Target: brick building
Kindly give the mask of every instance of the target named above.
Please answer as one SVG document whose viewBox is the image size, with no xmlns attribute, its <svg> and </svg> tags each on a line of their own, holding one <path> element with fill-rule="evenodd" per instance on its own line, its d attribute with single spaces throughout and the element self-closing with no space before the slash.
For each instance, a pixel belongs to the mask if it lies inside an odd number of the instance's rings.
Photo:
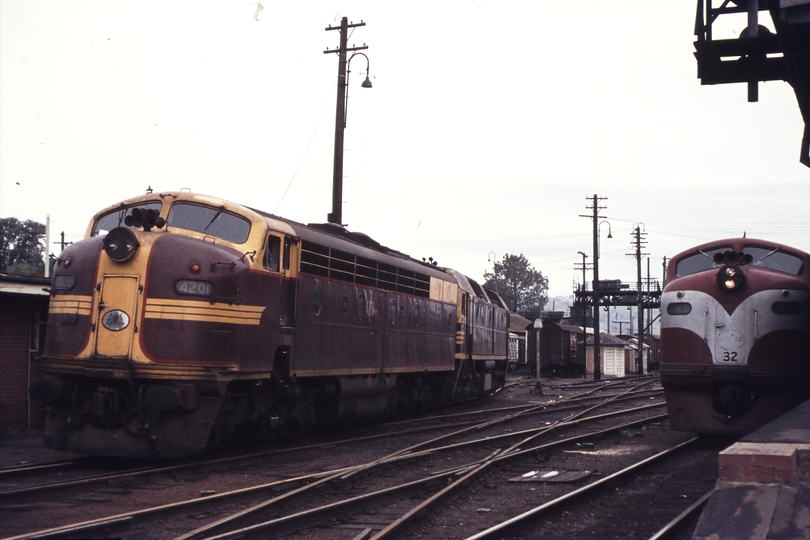
<svg viewBox="0 0 810 540">
<path fill-rule="evenodd" d="M 43 289 L 51 283 L 48 278 L 31 278 L 11 276 L 0 273 L 0 432 L 15 429 L 42 428 L 45 418 L 35 412 L 35 405 L 28 396 L 27 390 L 29 382 L 41 376 L 38 364 L 32 360 L 42 350 L 46 325 L 49 296 Z"/>
</svg>

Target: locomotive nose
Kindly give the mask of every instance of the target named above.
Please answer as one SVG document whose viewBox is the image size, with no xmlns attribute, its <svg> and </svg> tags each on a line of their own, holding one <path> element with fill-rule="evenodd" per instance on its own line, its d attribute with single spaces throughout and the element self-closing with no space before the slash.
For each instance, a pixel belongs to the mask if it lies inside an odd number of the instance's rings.
<svg viewBox="0 0 810 540">
<path fill-rule="evenodd" d="M 126 227 L 117 227 L 109 232 L 103 241 L 103 248 L 106 254 L 115 262 L 124 262 L 131 258 L 136 252 L 140 245 L 133 231 Z"/>
</svg>

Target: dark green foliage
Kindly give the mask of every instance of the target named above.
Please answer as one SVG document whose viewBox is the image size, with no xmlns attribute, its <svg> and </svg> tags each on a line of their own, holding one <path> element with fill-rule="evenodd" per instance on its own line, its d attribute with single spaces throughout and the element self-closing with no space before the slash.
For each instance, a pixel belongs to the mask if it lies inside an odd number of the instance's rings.
<svg viewBox="0 0 810 540">
<path fill-rule="evenodd" d="M 548 281 L 540 271 L 534 269 L 523 254 L 518 255 L 504 254 L 502 262 L 494 262 L 493 271 L 484 273 L 486 287 L 496 291 L 504 300 L 511 311 L 522 314 L 533 314 L 537 316 L 548 300 Z"/>
<path fill-rule="evenodd" d="M 13 217 L 8 218 L 0 218 L 0 273 L 6 273 L 11 275 L 44 276 L 43 244 L 40 240 L 45 237 L 45 225 L 32 220 L 21 221 Z"/>
</svg>

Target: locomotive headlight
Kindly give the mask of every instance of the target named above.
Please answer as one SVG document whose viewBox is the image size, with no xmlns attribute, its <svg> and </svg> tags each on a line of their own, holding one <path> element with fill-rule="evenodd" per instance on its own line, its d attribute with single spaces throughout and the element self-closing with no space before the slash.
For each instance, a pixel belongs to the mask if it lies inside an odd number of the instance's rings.
<svg viewBox="0 0 810 540">
<path fill-rule="evenodd" d="M 102 323 L 105 328 L 112 331 L 117 331 L 122 330 L 128 326 L 130 319 L 126 313 L 120 310 L 111 310 L 103 315 L 102 319 Z"/>
<path fill-rule="evenodd" d="M 741 288 L 745 281 L 745 276 L 739 268 L 728 266 L 723 266 L 718 272 L 716 278 L 718 285 L 723 289 L 731 291 Z"/>
<path fill-rule="evenodd" d="M 124 262 L 133 256 L 139 247 L 139 243 L 133 231 L 125 227 L 118 227 L 109 232 L 104 239 L 103 244 L 104 250 L 113 261 L 120 262 Z"/>
</svg>

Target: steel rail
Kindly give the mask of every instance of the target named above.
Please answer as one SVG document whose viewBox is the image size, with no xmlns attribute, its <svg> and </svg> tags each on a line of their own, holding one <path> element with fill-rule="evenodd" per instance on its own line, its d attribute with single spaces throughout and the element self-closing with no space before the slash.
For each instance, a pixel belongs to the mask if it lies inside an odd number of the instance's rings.
<svg viewBox="0 0 810 540">
<path fill-rule="evenodd" d="M 339 472 L 347 470 L 349 467 L 290 478 L 219 494 L 215 494 L 124 513 L 48 529 L 27 533 L 4 539 L 5 540 L 27 540 L 53 538 L 75 537 L 77 533 L 95 530 L 112 525 L 133 522 L 139 518 L 149 517 L 154 518 L 168 512 L 186 511 L 189 507 L 214 508 L 221 506 L 222 501 L 236 498 L 240 496 L 253 496 L 279 487 L 308 481 Z"/>
<path fill-rule="evenodd" d="M 370 493 L 339 501 L 330 504 L 263 522 L 239 529 L 225 532 L 215 536 L 207 536 L 205 540 L 220 540 L 249 537 L 272 527 L 274 535 L 279 535 L 294 531 L 302 526 L 316 522 L 321 522 L 332 517 L 339 516 L 351 511 L 355 508 L 366 508 L 370 502 L 381 502 L 394 496 L 401 497 L 412 491 L 416 492 L 425 484 L 435 483 L 440 480 L 453 476 L 455 473 L 448 472 L 437 475 L 426 477 L 403 484 L 387 488 Z"/>
<path fill-rule="evenodd" d="M 272 529 L 273 536 L 286 534 L 302 527 L 344 515 L 356 508 L 367 508 L 372 502 L 380 504 L 386 500 L 396 496 L 401 497 L 421 486 L 463 474 L 462 478 L 430 497 L 426 502 L 411 510 L 386 530 L 373 538 L 382 538 L 392 533 L 409 519 L 422 511 L 458 486 L 466 482 L 491 463 L 530 452 L 535 452 L 569 444 L 578 441 L 622 430 L 634 425 L 645 423 L 653 419 L 657 419 L 666 415 L 659 415 L 654 417 L 635 421 L 595 432 L 580 435 L 517 452 L 507 457 L 500 451 L 495 451 L 479 462 L 453 469 L 431 474 L 430 476 L 399 485 L 314 508 L 211 536 L 205 536 L 206 540 L 221 540 L 256 537 L 265 539 L 268 529 Z M 408 459 L 410 456 L 400 456 L 400 459 Z"/>
<path fill-rule="evenodd" d="M 0 477 L 9 476 L 22 473 L 35 472 L 39 473 L 45 470 L 52 469 L 58 469 L 81 465 L 85 463 L 93 462 L 96 458 L 81 457 L 81 458 L 62 460 L 50 462 L 43 462 L 31 464 L 29 463 L 22 465 L 0 469 Z"/>
<path fill-rule="evenodd" d="M 258 494 L 288 485 L 320 479 L 328 476 L 335 477 L 349 471 L 355 467 L 344 467 L 337 469 L 291 478 L 229 492 L 192 499 L 96 519 L 16 536 L 6 540 L 26 540 L 60 538 L 81 536 L 82 531 L 90 532 L 107 527 L 127 525 L 146 519 L 157 519 L 162 515 L 180 512 L 186 512 L 191 508 L 198 510 L 220 507 L 226 501 L 232 502 L 241 497 L 254 497 Z M 557 446 L 588 439 L 667 417 L 663 414 L 634 421 L 610 428 L 580 435 L 515 452 L 513 456 L 549 449 Z M 486 444 L 498 440 L 522 435 L 526 432 L 517 432 L 435 448 L 429 451 L 415 452 L 396 456 L 387 461 L 381 461 L 382 464 L 421 458 L 430 454 L 477 444 Z M 576 420 L 572 424 L 619 415 L 623 411 L 618 411 Z M 442 475 L 454 475 L 459 473 L 459 467 L 449 470 L 431 474 L 429 479 L 434 480 Z M 661 405 L 648 405 L 641 408 L 631 409 L 634 411 L 656 407 Z M 364 463 L 356 467 L 365 467 Z"/>
<path fill-rule="evenodd" d="M 499 524 L 467 538 L 467 540 L 478 540 L 491 537 L 527 520 L 533 518 L 546 511 L 572 499 L 595 490 L 628 474 L 638 469 L 683 449 L 699 440 L 697 436 L 673 447 L 658 453 L 610 475 L 543 504 L 507 520 Z"/>
<path fill-rule="evenodd" d="M 489 443 L 498 440 L 534 433 L 548 431 L 549 425 L 536 429 L 504 434 L 482 439 L 434 448 L 430 451 L 419 451 L 419 449 L 452 436 L 462 434 L 489 425 L 493 425 L 501 421 L 507 421 L 527 413 L 542 409 L 548 404 L 542 404 L 529 407 L 518 413 L 497 419 L 475 424 L 470 427 L 417 444 L 374 461 L 379 465 L 385 464 L 404 459 L 414 459 L 435 452 L 472 445 Z M 353 467 L 346 467 L 330 471 L 295 478 L 228 493 L 209 496 L 189 501 L 182 501 L 153 508 L 85 522 L 87 528 L 103 526 L 97 523 L 130 517 L 145 517 L 152 511 L 159 513 L 193 504 L 204 505 L 209 501 L 250 492 L 256 492 L 276 486 L 313 479 L 319 479 L 317 485 L 321 485 L 323 477 L 333 475 L 332 479 L 345 477 L 347 473 L 371 469 L 367 463 Z M 269 453 L 265 452 L 210 460 L 206 464 L 214 464 L 236 460 L 243 460 L 253 456 L 265 457 L 269 454 L 281 454 L 293 451 L 300 451 L 301 447 L 279 450 Z M 572 424 L 621 414 L 625 414 L 630 411 L 618 411 L 568 422 Z M 49 533 L 45 537 L 57 537 L 64 534 L 65 527 L 57 527 L 41 533 Z M 344 442 L 331 442 L 310 446 L 314 448 L 332 446 Z M 166 468 L 162 471 L 189 466 L 199 466 L 199 462 Z M 663 404 L 655 404 L 629 410 L 634 411 L 663 406 Z M 37 532 L 30 535 L 22 535 L 18 538 L 36 538 Z M 616 401 L 621 397 L 617 395 L 605 402 Z M 377 438 L 377 436 L 358 438 L 367 440 Z M 162 470 L 151 470 L 156 473 Z M 75 524 L 76 528 L 83 524 Z M 650 421 L 654 419 L 643 420 Z"/>
<path fill-rule="evenodd" d="M 419 504 L 404 515 L 390 524 L 371 539 L 374 540 L 381 540 L 388 537 L 407 523 L 415 516 L 423 512 L 441 498 L 488 468 L 495 460 L 496 456 L 492 456 L 480 463 L 456 481 L 428 499 Z M 573 415 L 523 439 L 499 453 L 498 460 L 507 459 L 510 455 L 515 454 L 519 451 L 520 447 L 553 430 L 568 425 L 586 413 L 619 399 L 622 393 Z M 646 382 L 630 388 L 627 393 L 631 392 L 637 388 L 650 383 Z"/>
<path fill-rule="evenodd" d="M 524 414 L 528 411 L 540 409 L 544 405 L 537 405 L 523 411 L 497 419 L 490 420 L 446 434 L 441 435 L 432 439 L 415 444 L 372 461 L 352 468 L 346 472 L 340 472 L 273 498 L 201 527 L 177 538 L 177 540 L 197 540 L 248 516 L 278 503 L 335 480 L 344 481 L 357 472 L 366 471 L 383 464 L 388 463 L 399 456 L 412 455 L 419 450 L 441 441 L 478 429 L 515 418 Z"/>
<path fill-rule="evenodd" d="M 236 522 L 279 503 L 336 480 L 345 481 L 352 476 L 359 473 L 368 471 L 383 464 L 387 464 L 402 456 L 415 457 L 415 453 L 438 442 L 493 425 L 511 420 L 542 408 L 545 405 L 538 405 L 522 411 L 500 418 L 486 421 L 474 426 L 442 435 L 397 451 L 367 463 L 353 467 L 345 473 L 338 473 L 270 499 L 203 526 L 177 538 L 176 540 L 196 540 L 210 535 Z M 523 444 L 547 432 L 560 422 L 544 427 L 540 431 L 525 439 L 518 444 Z M 600 405 L 593 406 L 569 418 L 575 418 L 600 406 L 616 400 L 620 396 L 616 396 L 607 400 Z M 505 434 L 511 438 L 519 434 Z M 519 445 L 512 445 L 509 450 L 515 449 Z M 494 438 L 487 438 L 486 442 L 491 442 Z M 439 451 L 434 447 L 431 451 Z"/>
<path fill-rule="evenodd" d="M 53 482 L 20 488 L 0 490 L 0 499 L 42 493 L 48 491 L 86 486 L 102 482 L 177 471 L 187 468 L 193 468 L 260 459 L 297 452 L 321 449 L 333 446 L 355 444 L 390 437 L 390 434 L 376 434 L 354 438 L 280 449 L 201 459 L 197 458 L 187 462 L 163 467 L 146 466 L 127 470 L 123 472 L 108 473 L 76 479 Z M 397 435 L 418 433 L 440 429 L 462 428 L 460 430 L 438 437 L 404 450 L 410 452 L 417 448 L 445 438 L 456 436 L 477 426 L 484 427 L 492 422 L 507 421 L 521 416 L 550 413 L 579 408 L 579 405 L 571 405 L 568 400 L 547 404 L 541 404 L 517 407 L 519 413 L 483 422 L 471 421 L 435 426 L 425 426 L 397 432 Z M 11 472 L 30 472 L 19 468 L 17 469 L 7 469 Z M 91 460 L 79 457 L 78 462 Z M 29 470 L 34 472 L 37 467 L 33 467 Z M 509 407 L 502 410 L 514 410 Z M 68 466 L 70 462 L 61 462 Z M 552 407 L 557 404 L 562 406 Z"/>
<path fill-rule="evenodd" d="M 713 494 L 715 490 L 711 490 L 694 503 L 652 536 L 651 536 L 649 540 L 661 540 L 671 534 L 682 523 L 699 509 L 705 505 Z"/>
<path fill-rule="evenodd" d="M 33 494 L 53 490 L 84 486 L 96 483 L 139 476 L 172 472 L 189 468 L 197 468 L 203 466 L 213 466 L 232 462 L 247 461 L 298 452 L 321 449 L 341 445 L 347 445 L 376 440 L 390 436 L 390 434 L 379 434 L 302 446 L 296 446 L 288 448 L 211 458 L 201 459 L 194 459 L 184 463 L 161 467 L 148 466 L 129 469 L 123 472 L 99 474 L 83 478 L 41 484 L 19 488 L 0 490 L 0 500 L 7 498 Z M 397 432 L 397 436 L 435 430 L 478 425 L 481 422 L 469 421 L 455 424 L 448 424 L 441 426 L 426 426 Z M 29 470 L 7 469 L 11 472 L 37 472 L 34 466 Z"/>
</svg>

